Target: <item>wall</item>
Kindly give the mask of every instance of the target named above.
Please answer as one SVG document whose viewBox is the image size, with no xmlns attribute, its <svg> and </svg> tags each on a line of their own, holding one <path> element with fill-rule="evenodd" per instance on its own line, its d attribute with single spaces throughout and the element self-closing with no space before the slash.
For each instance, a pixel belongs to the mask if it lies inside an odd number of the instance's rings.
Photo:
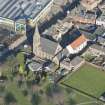
<svg viewBox="0 0 105 105">
<path fill-rule="evenodd" d="M 70 46 L 67 46 L 67 48 L 70 54 L 74 54 L 79 53 L 82 49 L 86 47 L 87 43 L 87 41 L 86 41 L 78 47 L 74 49 Z"/>
</svg>

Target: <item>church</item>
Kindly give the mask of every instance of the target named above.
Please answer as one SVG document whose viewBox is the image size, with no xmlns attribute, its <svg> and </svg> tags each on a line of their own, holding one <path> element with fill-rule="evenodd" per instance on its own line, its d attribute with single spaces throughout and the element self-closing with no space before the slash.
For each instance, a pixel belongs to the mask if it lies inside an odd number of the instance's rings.
<svg viewBox="0 0 105 105">
<path fill-rule="evenodd" d="M 68 70 L 71 69 L 72 66 L 71 65 L 69 57 L 71 53 L 72 54 L 79 53 L 81 50 L 85 48 L 87 44 L 87 40 L 84 35 L 81 34 L 79 35 L 74 36 L 73 40 L 71 40 L 69 41 L 67 37 L 67 40 L 64 40 L 63 37 L 60 43 L 59 42 L 55 42 L 51 40 L 45 38 L 40 35 L 39 30 L 37 25 L 36 23 L 35 33 L 34 31 L 33 40 L 33 51 L 34 55 L 42 59 L 46 60 L 46 59 L 50 60 L 61 67 L 68 69 Z M 71 36 L 69 35 L 67 34 L 67 36 Z M 62 36 L 65 37 L 65 36 L 66 35 Z M 73 37 L 73 32 L 72 35 Z M 67 46 L 64 46 L 65 45 Z"/>
</svg>

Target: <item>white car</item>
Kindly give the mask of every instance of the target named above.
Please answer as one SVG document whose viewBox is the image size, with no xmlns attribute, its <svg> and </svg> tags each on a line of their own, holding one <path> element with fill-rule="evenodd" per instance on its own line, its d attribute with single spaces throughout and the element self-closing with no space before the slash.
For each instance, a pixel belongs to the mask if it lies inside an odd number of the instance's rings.
<svg viewBox="0 0 105 105">
<path fill-rule="evenodd" d="M 102 37 L 105 37 L 105 33 L 104 34 L 103 32 Z"/>
</svg>

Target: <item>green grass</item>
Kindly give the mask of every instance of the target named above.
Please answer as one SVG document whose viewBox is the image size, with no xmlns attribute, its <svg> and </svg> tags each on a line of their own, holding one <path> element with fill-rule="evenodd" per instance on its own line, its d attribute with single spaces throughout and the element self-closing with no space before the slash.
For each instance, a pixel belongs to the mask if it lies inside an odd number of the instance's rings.
<svg viewBox="0 0 105 105">
<path fill-rule="evenodd" d="M 94 96 L 99 97 L 104 91 L 105 93 L 105 72 L 101 71 L 96 68 L 86 64 L 84 65 L 76 72 L 72 75 L 68 77 L 68 78 L 63 81 L 65 83 L 68 85 L 78 89 L 87 93 Z"/>
<path fill-rule="evenodd" d="M 79 69 L 81 70 L 79 70 L 72 75 L 73 76 L 69 76 L 62 82 L 64 82 L 69 85 L 79 89 L 95 96 L 99 97 L 101 93 L 103 93 L 105 90 L 105 73 L 102 71 L 97 70 L 97 68 L 95 68 L 89 65 L 84 65 L 84 66 Z M 66 92 L 66 90 L 63 86 L 62 92 L 63 90 L 63 96 L 65 105 L 71 105 L 69 102 L 70 98 L 71 99 L 77 104 L 72 104 L 72 105 L 81 104 L 79 103 L 95 102 L 96 100 L 92 98 L 71 89 L 73 91 L 71 92 Z M 17 101 L 17 105 L 32 105 L 28 99 L 28 97 L 25 97 L 22 93 L 21 89 L 17 87 L 16 81 L 14 79 L 14 82 L 9 81 L 6 87 L 7 87 L 6 90 L 12 93 L 13 93 L 13 94 Z M 42 94 L 44 95 L 40 95 L 41 99 L 41 101 L 40 105 L 55 105 L 53 97 L 48 103 L 48 100 L 45 94 L 45 92 Z M 42 81 L 40 85 L 40 88 L 44 91 L 45 91 L 46 87 L 49 83 L 49 82 L 47 79 L 46 81 Z M 85 104 L 88 105 L 99 105 L 95 103 L 87 103 L 89 104 Z M 101 105 L 103 104 L 98 104 Z"/>
<path fill-rule="evenodd" d="M 13 94 L 17 101 L 18 105 L 33 105 L 26 99 L 28 98 L 24 97 L 20 89 L 18 87 L 17 89 L 16 83 L 13 82 L 13 83 L 8 84 L 7 87 L 7 91 L 11 92 Z"/>
<path fill-rule="evenodd" d="M 70 92 L 67 92 L 65 87 L 63 87 L 61 86 L 63 94 L 64 101 L 65 105 L 71 105 L 70 103 L 70 101 L 68 100 L 72 99 L 75 103 L 76 104 L 72 104 L 72 105 L 76 105 L 77 104 L 91 102 L 95 102 L 96 100 L 86 96 L 87 95 L 84 95 L 78 92 L 73 90 L 74 89 L 70 89 Z M 23 96 L 21 89 L 17 87 L 16 83 L 15 82 L 11 82 L 7 84 L 7 86 L 6 90 L 12 93 L 16 99 L 17 101 L 17 105 L 33 105 L 29 102 L 28 97 Z M 54 103 L 54 99 L 52 98 L 49 102 L 45 95 L 45 93 L 42 95 L 40 95 L 41 101 L 42 102 L 38 105 L 44 105 L 42 104 L 47 105 L 57 105 Z M 43 88 L 43 92 L 45 88 L 46 89 L 45 87 L 47 87 L 45 86 L 49 84 L 49 83 L 47 80 L 46 83 L 42 85 L 41 86 L 42 90 Z M 93 103 L 91 104 L 85 104 L 88 105 L 97 105 Z M 62 100 L 62 99 L 63 98 L 59 99 Z"/>
</svg>

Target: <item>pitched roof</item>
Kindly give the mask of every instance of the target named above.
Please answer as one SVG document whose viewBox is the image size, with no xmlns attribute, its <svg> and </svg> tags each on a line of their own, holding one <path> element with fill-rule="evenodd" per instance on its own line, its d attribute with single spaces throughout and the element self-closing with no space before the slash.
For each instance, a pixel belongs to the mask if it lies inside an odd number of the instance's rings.
<svg viewBox="0 0 105 105">
<path fill-rule="evenodd" d="M 58 45 L 58 43 L 45 38 L 41 37 L 41 47 L 43 51 L 49 54 L 54 55 L 57 47 Z"/>
<path fill-rule="evenodd" d="M 61 40 L 60 44 L 63 48 L 67 48 L 65 47 L 72 43 L 78 38 L 82 35 L 81 34 L 79 30 L 75 29 L 74 28 L 71 32 L 71 30 L 66 34 L 62 36 L 62 40 Z"/>
<path fill-rule="evenodd" d="M 81 35 L 81 36 L 71 43 L 70 46 L 74 49 L 78 47 L 87 40 L 84 35 Z"/>
<path fill-rule="evenodd" d="M 68 54 L 69 54 L 67 49 L 66 48 L 62 50 L 55 56 L 57 57 L 59 61 L 61 61 L 65 58 L 64 57 L 68 56 Z"/>
<path fill-rule="evenodd" d="M 83 60 L 81 57 L 77 56 L 75 58 L 71 60 L 71 65 L 75 67 L 80 64 Z"/>
</svg>

